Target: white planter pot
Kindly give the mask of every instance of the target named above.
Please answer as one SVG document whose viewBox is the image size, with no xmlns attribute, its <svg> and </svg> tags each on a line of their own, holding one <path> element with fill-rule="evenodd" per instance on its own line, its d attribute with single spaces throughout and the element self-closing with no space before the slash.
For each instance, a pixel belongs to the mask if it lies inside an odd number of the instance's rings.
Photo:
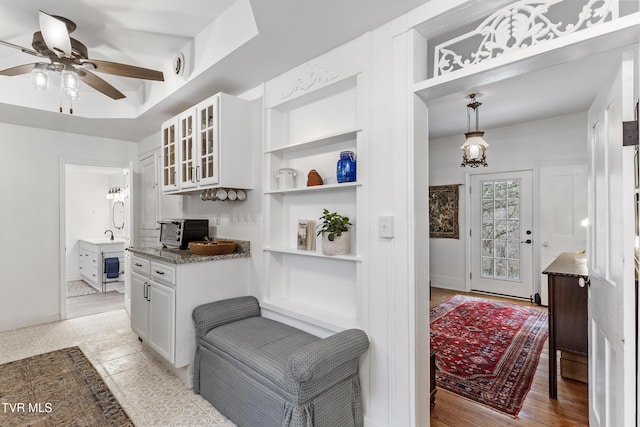
<svg viewBox="0 0 640 427">
<path fill-rule="evenodd" d="M 322 253 L 326 255 L 344 255 L 349 254 L 350 250 L 350 243 L 349 232 L 344 232 L 339 236 L 336 235 L 333 241 L 328 240 L 328 233 L 323 231 L 322 236 Z"/>
</svg>

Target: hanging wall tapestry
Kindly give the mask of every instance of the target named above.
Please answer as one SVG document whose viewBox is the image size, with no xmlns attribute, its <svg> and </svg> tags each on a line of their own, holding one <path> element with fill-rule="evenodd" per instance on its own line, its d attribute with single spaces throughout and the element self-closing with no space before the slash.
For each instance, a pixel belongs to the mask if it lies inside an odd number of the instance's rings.
<svg viewBox="0 0 640 427">
<path fill-rule="evenodd" d="M 429 186 L 429 219 L 430 237 L 435 238 L 446 238 L 459 239 L 458 210 L 458 204 L 459 194 L 458 185 L 443 185 L 439 186 Z"/>
</svg>

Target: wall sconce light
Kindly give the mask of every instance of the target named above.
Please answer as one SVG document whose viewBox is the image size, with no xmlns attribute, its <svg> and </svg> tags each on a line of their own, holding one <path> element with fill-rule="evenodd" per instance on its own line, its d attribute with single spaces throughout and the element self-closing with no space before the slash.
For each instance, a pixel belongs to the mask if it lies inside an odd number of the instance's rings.
<svg viewBox="0 0 640 427">
<path fill-rule="evenodd" d="M 31 81 L 32 87 L 38 90 L 44 91 L 48 90 L 49 81 L 48 77 L 47 68 L 47 64 L 43 63 L 37 63 L 31 72 Z"/>
<path fill-rule="evenodd" d="M 463 151 L 463 160 L 460 167 L 471 166 L 469 167 L 487 166 L 485 151 L 489 146 L 483 138 L 484 132 L 478 130 L 479 124 L 479 114 L 478 110 L 480 105 L 483 105 L 475 99 L 477 94 L 473 93 L 468 96 L 471 101 L 467 106 L 467 131 L 465 134 L 466 142 L 460 147 Z M 471 110 L 475 111 L 475 130 L 471 132 Z"/>
</svg>

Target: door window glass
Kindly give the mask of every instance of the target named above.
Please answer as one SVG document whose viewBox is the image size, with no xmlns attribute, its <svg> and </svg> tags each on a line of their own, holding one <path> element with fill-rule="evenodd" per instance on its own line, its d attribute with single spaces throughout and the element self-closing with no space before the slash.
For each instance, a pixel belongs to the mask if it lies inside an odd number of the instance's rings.
<svg viewBox="0 0 640 427">
<path fill-rule="evenodd" d="M 481 253 L 482 259 L 481 276 L 485 278 L 519 281 L 521 268 L 520 257 L 520 197 L 521 183 L 519 179 L 508 179 L 506 180 L 489 180 L 481 181 L 482 193 L 481 207 L 482 233 L 482 244 Z"/>
</svg>

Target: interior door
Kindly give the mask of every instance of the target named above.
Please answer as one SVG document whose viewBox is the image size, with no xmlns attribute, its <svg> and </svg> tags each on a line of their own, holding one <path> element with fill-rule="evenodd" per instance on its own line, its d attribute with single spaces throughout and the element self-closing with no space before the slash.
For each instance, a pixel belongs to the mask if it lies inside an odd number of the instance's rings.
<svg viewBox="0 0 640 427">
<path fill-rule="evenodd" d="M 523 298 L 530 298 L 533 292 L 533 276 L 532 269 L 533 255 L 532 174 L 531 170 L 471 175 L 470 215 L 471 233 L 470 241 L 471 267 L 470 281 L 472 290 Z"/>
<path fill-rule="evenodd" d="M 633 272 L 634 209 L 633 204 L 633 152 L 622 146 L 622 121 L 634 120 L 633 77 L 633 55 L 625 54 L 614 80 L 605 85 L 588 111 L 589 183 L 588 207 L 589 217 L 587 252 L 590 284 L 589 295 L 589 418 L 591 427 L 635 426 L 635 381 L 636 377 L 635 350 L 635 286 Z"/>
<path fill-rule="evenodd" d="M 541 282 L 540 294 L 543 305 L 548 305 L 548 291 L 547 274 L 540 274 L 561 252 L 577 252 L 586 249 L 586 225 L 582 223 L 587 217 L 587 167 L 586 162 L 582 164 L 547 165 L 539 168 L 539 217 L 540 223 L 536 244 L 540 249 L 540 263 L 538 272 Z"/>
<path fill-rule="evenodd" d="M 141 160 L 140 164 L 141 168 L 141 181 L 142 181 L 140 209 L 140 228 L 147 230 L 156 230 L 158 227 L 159 216 L 158 215 L 158 203 L 157 180 L 158 175 L 157 166 L 157 155 L 154 153 Z"/>
</svg>

